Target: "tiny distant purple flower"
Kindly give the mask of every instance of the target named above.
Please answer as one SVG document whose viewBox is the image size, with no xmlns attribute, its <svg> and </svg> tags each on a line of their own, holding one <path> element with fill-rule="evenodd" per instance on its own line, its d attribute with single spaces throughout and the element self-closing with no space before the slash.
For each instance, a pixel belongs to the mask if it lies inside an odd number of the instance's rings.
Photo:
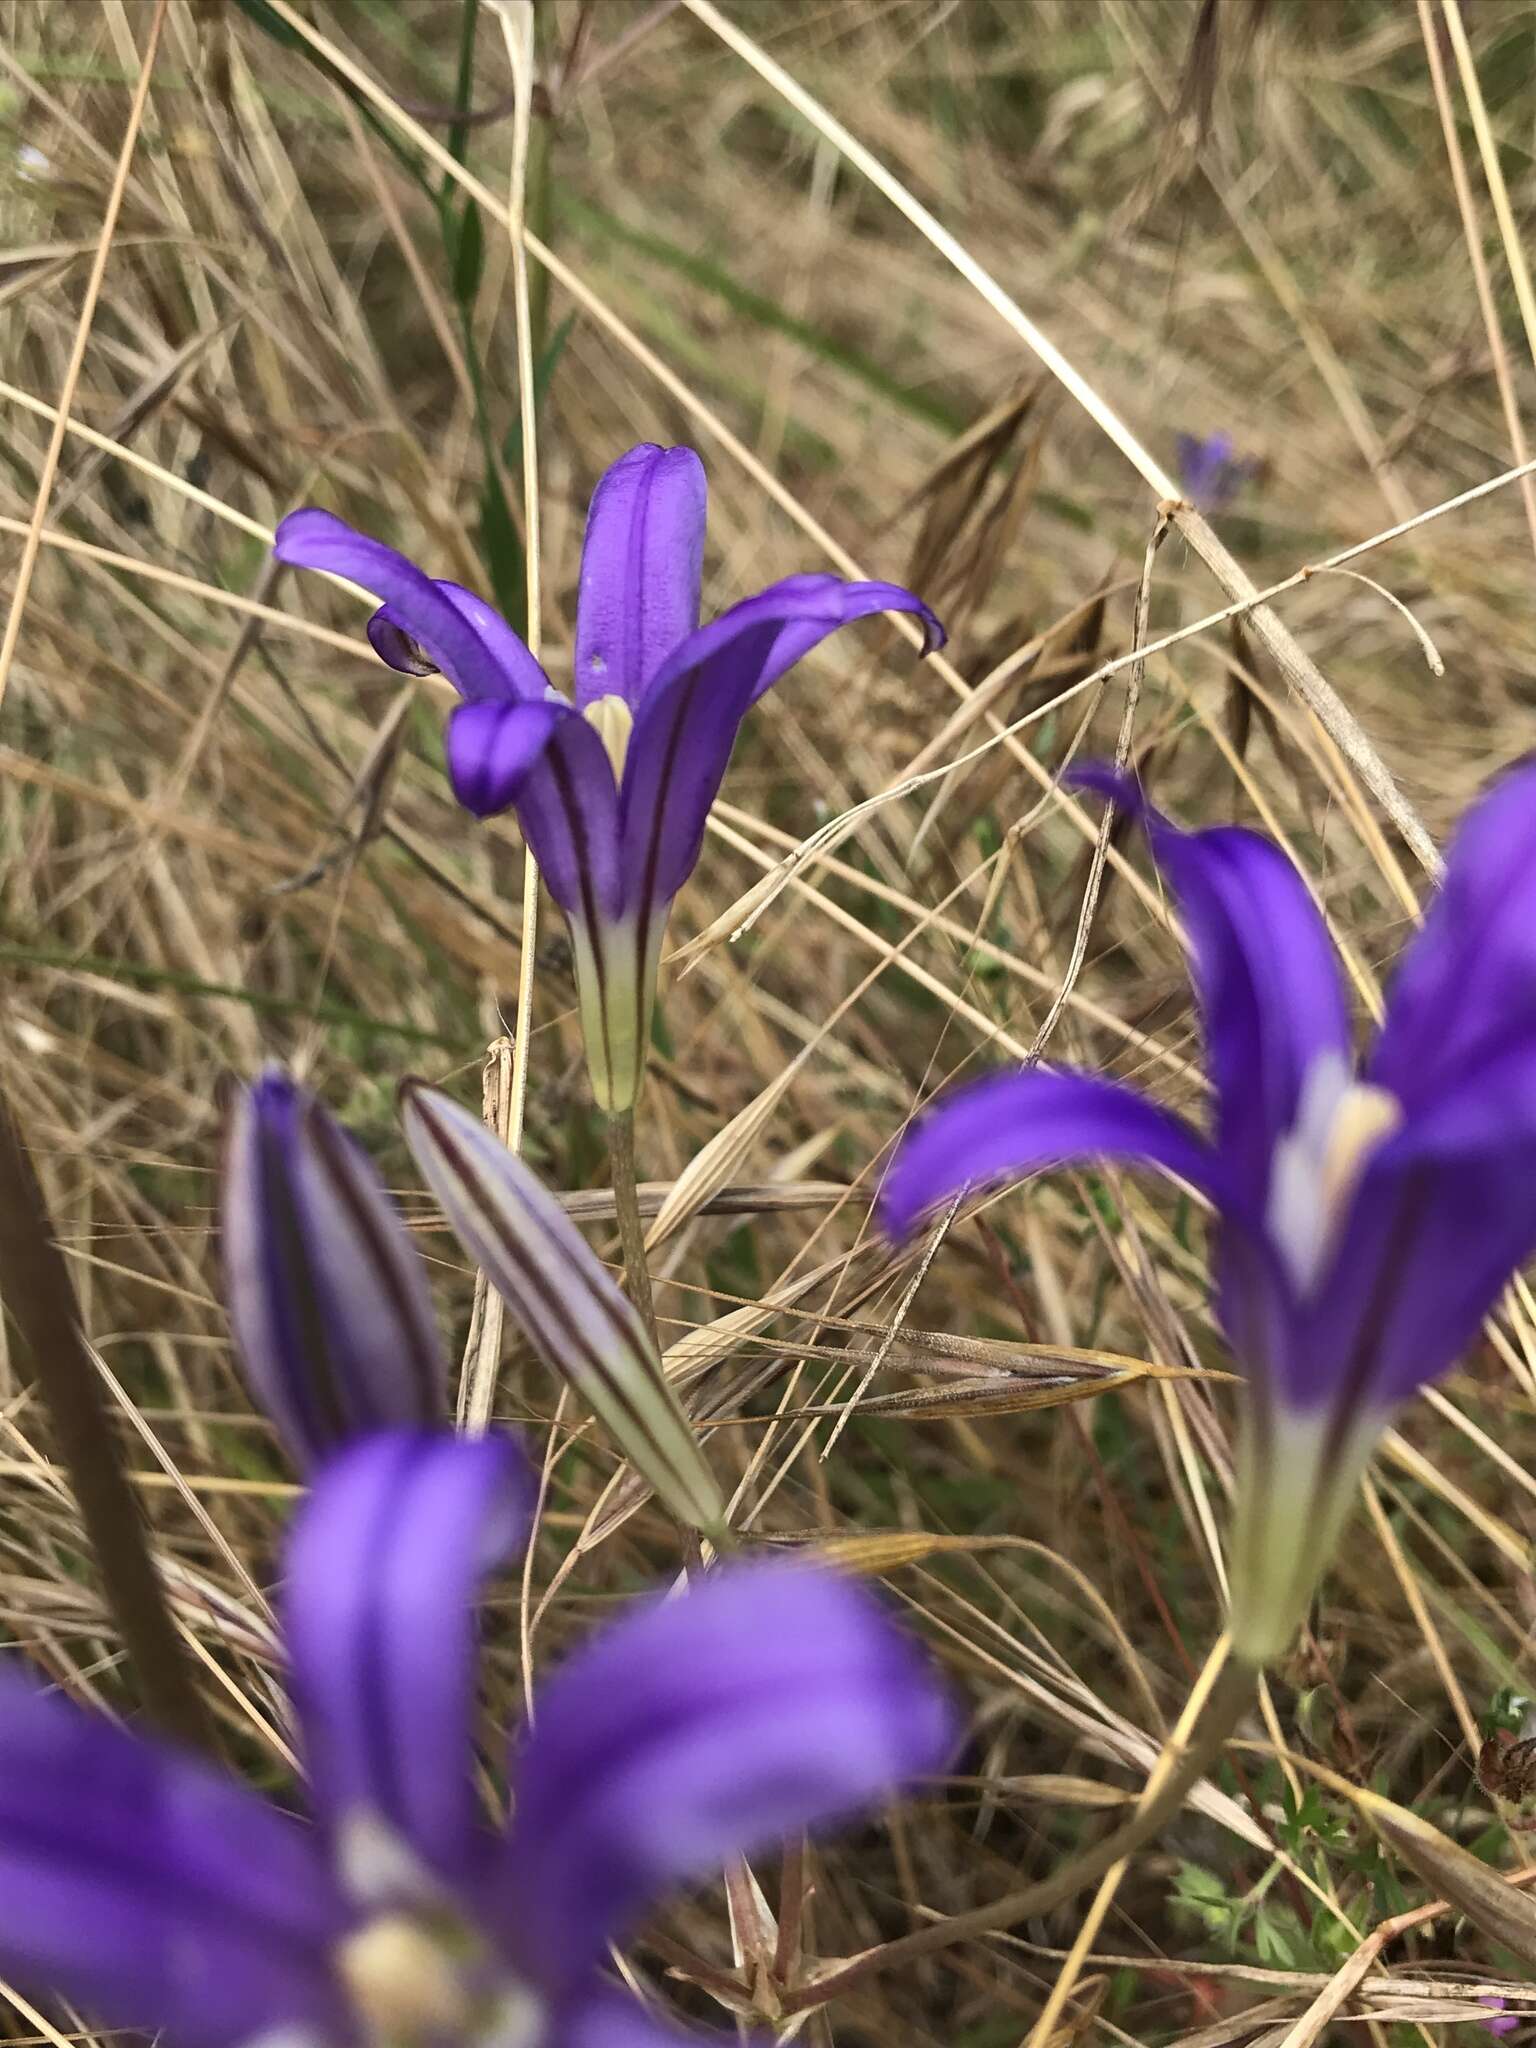
<svg viewBox="0 0 1536 2048">
<path fill-rule="evenodd" d="M 1493 2036 L 1502 2038 L 1518 2030 L 1521 2020 L 1519 2016 L 1509 2011 L 1506 2000 L 1496 1996 L 1484 1996 L 1478 1999 L 1479 2004 L 1490 2010 L 1490 2017 L 1479 2023 Z"/>
<path fill-rule="evenodd" d="M 620 458 L 600 480 L 590 505 L 577 599 L 574 705 L 558 693 L 528 649 L 496 611 L 458 584 L 432 579 L 393 549 L 315 508 L 295 512 L 281 522 L 274 547 L 278 560 L 345 576 L 383 600 L 367 631 L 382 660 L 405 673 L 442 672 L 465 700 L 451 714 L 445 743 L 450 778 L 458 800 L 480 818 L 512 808 L 572 934 L 589 1067 L 599 1105 L 613 1112 L 632 1106 L 643 1072 L 662 936 L 673 900 L 699 859 L 707 820 L 747 710 L 798 661 L 841 625 L 882 610 L 918 613 L 930 652 L 944 641 L 939 623 L 917 597 L 896 585 L 808 573 L 787 578 L 698 626 L 706 504 L 704 467 L 692 449 L 641 444 Z"/>
<path fill-rule="evenodd" d="M 292 1689 L 315 1821 L 307 1827 L 229 1777 L 9 1675 L 0 1681 L 0 1973 L 81 2006 L 109 2025 L 163 2032 L 169 2048 L 668 2048 L 679 2038 L 607 1979 L 604 1958 L 667 1889 L 709 1877 L 727 1858 L 852 1813 L 947 1759 L 954 1731 L 950 1705 L 915 1648 L 863 1589 L 823 1569 L 782 1561 L 726 1566 L 675 1599 L 641 1601 L 570 1656 L 543 1687 L 512 1762 L 513 1820 L 492 1829 L 477 1791 L 474 1608 L 479 1577 L 524 1542 L 533 1487 L 508 1438 L 399 1433 L 372 1437 L 329 1464 L 303 1506 L 290 1544 L 285 1606 Z"/>
<path fill-rule="evenodd" d="M 220 1214 L 226 1298 L 237 1349 L 254 1397 L 270 1416 L 297 1464 L 310 1470 L 358 1435 L 388 1427 L 429 1426 L 446 1421 L 447 1362 L 437 1333 L 421 1261 L 371 1162 L 351 1134 L 281 1069 L 274 1066 L 233 1094 L 226 1131 Z"/>
<path fill-rule="evenodd" d="M 1204 439 L 1182 432 L 1175 436 L 1179 473 L 1184 496 L 1199 510 L 1208 515 L 1223 509 L 1233 501 L 1242 487 L 1256 472 L 1257 465 L 1250 459 L 1237 457 L 1231 435 L 1221 431 Z"/>
<path fill-rule="evenodd" d="M 1185 833 L 1145 806 L 1134 786 L 1097 770 L 1083 778 L 1141 814 L 1188 931 L 1216 1104 L 1210 1138 L 1132 1090 L 1093 1075 L 1040 1068 L 987 1078 L 938 1103 L 899 1148 L 881 1195 L 886 1225 L 900 1235 L 959 1191 L 1096 1156 L 1155 1166 L 1206 1195 L 1220 1220 L 1217 1313 L 1250 1378 L 1234 1541 L 1233 1632 L 1240 1653 L 1261 1662 L 1285 1649 L 1334 1548 L 1371 1449 L 1396 1406 L 1453 1365 L 1536 1240 L 1536 764 L 1505 777 L 1466 817 L 1451 848 L 1444 884 L 1399 968 L 1376 1045 L 1357 1070 L 1340 967 L 1324 921 L 1298 871 L 1270 840 L 1236 827 Z"/>
</svg>

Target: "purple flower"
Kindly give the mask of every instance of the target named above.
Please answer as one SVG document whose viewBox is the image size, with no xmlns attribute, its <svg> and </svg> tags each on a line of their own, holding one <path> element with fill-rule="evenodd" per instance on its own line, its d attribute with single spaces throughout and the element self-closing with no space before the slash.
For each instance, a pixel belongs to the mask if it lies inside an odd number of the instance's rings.
<svg viewBox="0 0 1536 2048">
<path fill-rule="evenodd" d="M 1481 1996 L 1477 2002 L 1490 2010 L 1491 2016 L 1479 2024 L 1496 2037 L 1504 2037 L 1517 2030 L 1521 2023 L 1520 2017 L 1510 2012 L 1505 2000 L 1496 1996 Z"/>
<path fill-rule="evenodd" d="M 1176 437 L 1177 460 L 1181 484 L 1186 498 L 1205 515 L 1220 511 L 1230 504 L 1244 484 L 1256 474 L 1257 466 L 1253 459 L 1236 457 L 1231 436 L 1222 431 L 1203 439 L 1180 431 Z"/>
<path fill-rule="evenodd" d="M 1209 1138 L 1130 1089 L 1087 1074 L 1038 1069 L 992 1077 L 943 1101 L 900 1147 L 881 1196 L 888 1228 L 900 1234 L 960 1190 L 1095 1156 L 1155 1166 L 1203 1193 L 1219 1217 L 1217 1314 L 1250 1376 L 1234 1539 L 1233 1624 L 1238 1650 L 1257 1662 L 1285 1648 L 1335 1545 L 1374 1442 L 1396 1406 L 1452 1365 L 1536 1241 L 1536 764 L 1506 777 L 1465 819 L 1451 850 L 1444 885 L 1401 964 L 1378 1040 L 1357 1072 L 1339 964 L 1322 918 L 1297 870 L 1269 840 L 1236 827 L 1185 833 L 1145 807 L 1134 789 L 1101 772 L 1086 779 L 1140 812 L 1188 932 L 1216 1103 Z"/>
<path fill-rule="evenodd" d="M 253 1085 L 235 1092 L 228 1120 L 221 1197 L 221 1228 L 227 1304 L 237 1348 L 251 1389 L 301 1468 L 313 1468 L 357 1435 L 381 1428 L 433 1425 L 445 1420 L 444 1391 L 447 1372 L 420 1260 L 370 1161 L 351 1135 L 283 1071 L 272 1066 Z"/>
<path fill-rule="evenodd" d="M 676 2036 L 607 1982 L 603 1958 L 667 1889 L 709 1877 L 725 1858 L 850 1813 L 946 1759 L 953 1733 L 950 1707 L 914 1647 L 862 1590 L 824 1570 L 783 1562 L 726 1567 L 675 1600 L 641 1602 L 573 1654 L 540 1691 L 535 1720 L 513 1757 L 514 1819 L 490 1828 L 476 1789 L 474 1604 L 479 1576 L 524 1541 L 532 1486 L 510 1440 L 396 1432 L 354 1446 L 326 1469 L 301 1509 L 288 1554 L 285 1635 L 315 1824 L 305 1826 L 229 1777 L 9 1675 L 0 1684 L 0 1972 L 81 2005 L 109 2024 L 165 2031 L 171 2048 L 234 2048 L 261 2040 L 314 2047 L 663 2048 Z"/>
<path fill-rule="evenodd" d="M 898 586 L 808 573 L 787 578 L 698 627 L 706 494 L 703 467 L 693 450 L 642 444 L 621 457 L 598 483 L 589 512 L 577 603 L 574 706 L 554 690 L 541 666 L 499 614 L 461 586 L 431 578 L 394 550 L 315 508 L 293 513 L 280 524 L 274 549 L 279 560 L 348 577 L 384 601 L 367 629 L 380 658 L 408 674 L 442 670 L 464 700 L 450 716 L 445 745 L 450 776 L 458 801 L 482 818 L 513 808 L 552 894 L 567 914 L 573 941 L 589 1067 L 600 1106 L 616 1113 L 632 1106 L 643 1070 L 662 934 L 673 900 L 698 860 L 708 815 L 747 710 L 790 667 L 842 624 L 879 611 L 915 611 L 924 622 L 929 650 L 943 643 L 942 628 L 919 599 Z"/>
</svg>

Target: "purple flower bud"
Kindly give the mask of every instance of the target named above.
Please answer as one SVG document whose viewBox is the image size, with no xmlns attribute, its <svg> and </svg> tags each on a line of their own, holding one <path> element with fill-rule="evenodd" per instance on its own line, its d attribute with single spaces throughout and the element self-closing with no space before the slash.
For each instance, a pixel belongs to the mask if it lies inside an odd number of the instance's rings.
<svg viewBox="0 0 1536 2048">
<path fill-rule="evenodd" d="M 540 1179 L 477 1118 L 444 1094 L 418 1082 L 407 1082 L 402 1091 L 402 1119 L 407 1141 L 453 1232 L 501 1296 L 535 1349 L 599 1417 L 636 1469 L 680 1520 L 703 1530 L 719 1526 L 725 1504 L 640 1317 Z"/>
<path fill-rule="evenodd" d="M 348 1132 L 282 1070 L 273 1067 L 236 1095 L 229 1114 L 221 1200 L 221 1219 L 228 1311 L 248 1384 L 301 1468 L 313 1469 L 354 1437 L 383 1428 L 433 1425 L 443 1420 L 446 1370 L 420 1260 L 369 1160 Z"/>
</svg>

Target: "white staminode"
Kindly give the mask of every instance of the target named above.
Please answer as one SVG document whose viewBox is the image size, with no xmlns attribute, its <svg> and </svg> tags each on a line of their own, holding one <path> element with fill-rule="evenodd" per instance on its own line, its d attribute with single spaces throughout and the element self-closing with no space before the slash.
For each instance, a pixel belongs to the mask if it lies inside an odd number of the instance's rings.
<svg viewBox="0 0 1536 2048">
<path fill-rule="evenodd" d="M 599 734 L 609 758 L 616 783 L 621 782 L 634 719 L 629 704 L 622 696 L 615 693 L 600 696 L 584 707 L 583 715 Z"/>
<path fill-rule="evenodd" d="M 546 2009 L 532 1991 L 502 1966 L 451 1897 L 389 1825 L 371 1813 L 348 1814 L 339 1828 L 338 1874 L 347 1893 L 370 1913 L 334 1950 L 334 1967 L 367 2041 L 377 2048 L 425 2048 L 451 2040 L 484 2048 L 537 2048 L 544 2036 Z"/>
<path fill-rule="evenodd" d="M 337 1969 L 348 1995 L 370 2038 L 377 2042 L 422 2043 L 442 2036 L 465 2038 L 474 2017 L 474 2000 L 463 1972 L 449 1948 L 416 1919 L 405 1913 L 392 1913 L 371 1920 L 343 1941 L 336 1953 Z"/>
<path fill-rule="evenodd" d="M 1335 1245 L 1351 1201 L 1372 1155 L 1403 1123 L 1403 1106 L 1389 1090 L 1354 1079 L 1343 1055 L 1332 1049 L 1316 1056 L 1301 1082 L 1295 1126 L 1277 1144 L 1273 1155 L 1266 1222 L 1271 1235 L 1282 1252 L 1296 1287 L 1305 1293 L 1318 1281 L 1325 1258 Z"/>
<path fill-rule="evenodd" d="M 526 1985 L 489 1967 L 486 1952 L 469 1933 L 400 1912 L 375 1917 L 343 1941 L 336 1952 L 336 1970 L 367 2040 L 378 2048 L 428 2048 L 444 2042 L 475 2044 L 475 2048 L 538 2048 L 545 2037 L 547 2009 Z"/>
</svg>

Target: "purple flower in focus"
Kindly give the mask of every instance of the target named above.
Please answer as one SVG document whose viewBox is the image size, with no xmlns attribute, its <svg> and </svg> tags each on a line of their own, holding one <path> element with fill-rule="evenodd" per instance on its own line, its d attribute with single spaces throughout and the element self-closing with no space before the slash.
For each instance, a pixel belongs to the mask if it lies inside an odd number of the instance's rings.
<svg viewBox="0 0 1536 2048">
<path fill-rule="evenodd" d="M 431 578 L 394 550 L 319 509 L 297 511 L 280 523 L 274 551 L 283 562 L 330 571 L 358 583 L 384 601 L 367 629 L 380 658 L 405 673 L 443 672 L 464 700 L 450 716 L 445 744 L 450 778 L 458 800 L 481 818 L 512 808 L 571 929 L 589 1066 L 600 1106 L 617 1113 L 633 1105 L 644 1064 L 662 935 L 673 900 L 698 860 L 708 816 L 746 712 L 790 667 L 838 627 L 878 611 L 915 612 L 923 619 L 929 651 L 943 643 L 942 628 L 918 598 L 898 586 L 812 573 L 787 577 L 700 628 L 698 619 L 707 494 L 703 466 L 692 449 L 641 444 L 616 461 L 596 487 L 588 518 L 577 602 L 574 705 L 556 692 L 539 663 L 498 613 L 459 585 Z"/>
<path fill-rule="evenodd" d="M 420 1259 L 370 1160 L 356 1141 L 307 1091 L 274 1065 L 251 1086 L 234 1091 L 227 1126 L 220 1212 L 226 1300 L 238 1352 L 252 1391 L 301 1468 L 312 1469 L 347 1442 L 372 1430 L 444 1423 L 447 1370 Z"/>
<path fill-rule="evenodd" d="M 1176 437 L 1178 470 L 1184 495 L 1201 512 L 1208 515 L 1224 509 L 1256 472 L 1257 466 L 1250 458 L 1237 458 L 1231 436 L 1222 431 L 1203 439 L 1180 431 Z"/>
<path fill-rule="evenodd" d="M 862 1589 L 823 1570 L 782 1562 L 725 1567 L 676 1600 L 640 1602 L 575 1653 L 539 1691 L 536 1719 L 513 1757 L 514 1819 L 499 1831 L 486 1825 L 474 1778 L 476 1586 L 481 1575 L 524 1541 L 533 1488 L 510 1440 L 399 1433 L 375 1436 L 330 1464 L 303 1505 L 290 1545 L 285 1603 L 291 1682 L 315 1821 L 306 1827 L 228 1776 L 11 1676 L 0 1680 L 0 1971 L 126 2028 L 164 2030 L 169 2048 L 242 2048 L 257 2041 L 329 2048 L 664 2048 L 677 2037 L 606 1981 L 602 1961 L 664 1891 L 714 1874 L 724 1858 L 852 1812 L 947 1758 L 952 1712 L 916 1650 Z"/>
<path fill-rule="evenodd" d="M 1144 806 L 1135 788 L 1101 772 L 1085 779 L 1140 813 L 1188 934 L 1216 1102 L 1209 1138 L 1132 1090 L 1090 1074 L 1036 1069 L 988 1078 L 942 1101 L 899 1148 L 882 1194 L 886 1224 L 900 1235 L 961 1190 L 1096 1156 L 1155 1166 L 1203 1193 L 1220 1218 L 1217 1314 L 1250 1378 L 1234 1536 L 1233 1629 L 1239 1652 L 1261 1662 L 1285 1648 L 1335 1545 L 1372 1446 L 1397 1405 L 1454 1364 L 1512 1274 L 1536 1246 L 1536 765 L 1506 777 L 1465 819 L 1451 849 L 1444 885 L 1398 969 L 1384 1025 L 1358 1071 L 1338 960 L 1321 916 L 1297 870 L 1271 841 L 1236 827 L 1185 833 Z"/>
</svg>

